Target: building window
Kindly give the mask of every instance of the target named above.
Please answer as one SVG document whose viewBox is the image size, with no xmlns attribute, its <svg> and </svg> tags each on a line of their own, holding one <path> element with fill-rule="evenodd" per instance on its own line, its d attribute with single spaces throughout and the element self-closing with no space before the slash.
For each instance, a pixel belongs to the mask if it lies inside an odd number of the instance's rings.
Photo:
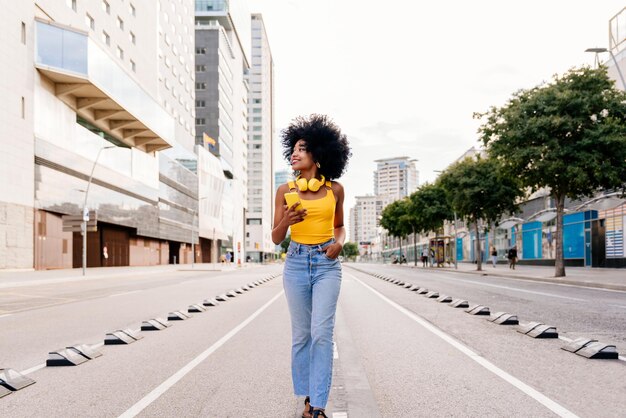
<svg viewBox="0 0 626 418">
<path fill-rule="evenodd" d="M 134 33 L 132 32 L 129 33 L 129 38 L 132 43 L 135 44 L 136 44 L 136 37 Z"/>
<path fill-rule="evenodd" d="M 136 10 L 133 4 L 131 4 L 133 3 L 129 4 L 129 9 L 130 13 L 132 16 L 136 16 Z"/>
<path fill-rule="evenodd" d="M 204 82 L 199 82 L 201 83 L 196 83 L 196 90 L 205 90 L 206 88 L 206 83 Z"/>
<path fill-rule="evenodd" d="M 205 101 L 203 100 L 196 100 L 196 107 L 200 108 L 204 108 L 205 106 Z"/>
<path fill-rule="evenodd" d="M 102 3 L 102 7 L 103 11 L 104 11 L 108 14 L 110 14 L 110 7 L 109 3 L 105 0 L 103 0 Z"/>
<path fill-rule="evenodd" d="M 118 15 L 117 20 L 118 27 L 122 30 L 124 30 L 124 22 Z"/>
<path fill-rule="evenodd" d="M 105 31 L 103 31 L 102 34 L 102 41 L 108 46 L 110 46 L 110 38 L 109 34 Z"/>
<path fill-rule="evenodd" d="M 117 50 L 117 56 L 121 59 L 125 58 L 124 57 L 124 52 L 118 45 Z"/>
<path fill-rule="evenodd" d="M 206 54 L 206 47 L 197 47 L 196 50 L 196 54 Z"/>
<path fill-rule="evenodd" d="M 66 2 L 69 8 L 70 7 L 75 13 L 77 10 L 77 0 L 67 0 Z"/>
<path fill-rule="evenodd" d="M 86 25 L 92 30 L 96 29 L 95 28 L 95 20 L 88 14 L 86 14 L 85 21 Z"/>
<path fill-rule="evenodd" d="M 260 108 L 253 108 L 253 113 L 261 113 L 262 109 Z"/>
<path fill-rule="evenodd" d="M 254 117 L 253 120 L 253 122 L 261 122 L 262 120 L 262 118 L 260 117 Z"/>
<path fill-rule="evenodd" d="M 206 65 L 196 65 L 196 72 L 205 72 L 206 70 Z"/>
<path fill-rule="evenodd" d="M 205 118 L 196 118 L 195 123 L 196 121 L 196 125 L 205 125 Z"/>
<path fill-rule="evenodd" d="M 23 22 L 21 22 L 21 42 L 24 44 L 26 44 L 26 24 Z"/>
<path fill-rule="evenodd" d="M 136 63 L 132 60 L 130 60 L 131 66 L 132 71 L 135 72 L 136 72 Z"/>
<path fill-rule="evenodd" d="M 253 103 L 257 104 L 261 103 L 261 99 L 253 99 Z"/>
<path fill-rule="evenodd" d="M 22 119 L 25 119 L 25 99 L 22 95 L 21 100 L 21 115 Z"/>
</svg>

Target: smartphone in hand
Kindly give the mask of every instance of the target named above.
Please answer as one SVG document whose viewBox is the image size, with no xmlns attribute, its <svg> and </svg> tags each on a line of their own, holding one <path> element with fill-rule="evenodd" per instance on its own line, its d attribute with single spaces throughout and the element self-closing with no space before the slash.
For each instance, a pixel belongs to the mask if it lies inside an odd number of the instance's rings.
<svg viewBox="0 0 626 418">
<path fill-rule="evenodd" d="M 288 208 L 292 207 L 295 203 L 299 203 L 298 204 L 295 209 L 296 210 L 302 210 L 303 208 L 302 204 L 301 204 L 299 196 L 297 192 L 289 192 L 284 195 Z"/>
</svg>

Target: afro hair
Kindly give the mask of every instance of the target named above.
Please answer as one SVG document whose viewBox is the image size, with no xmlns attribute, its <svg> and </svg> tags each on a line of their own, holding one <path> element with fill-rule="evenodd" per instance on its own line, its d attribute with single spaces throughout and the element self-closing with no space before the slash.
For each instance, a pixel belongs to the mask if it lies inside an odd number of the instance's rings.
<svg viewBox="0 0 626 418">
<path fill-rule="evenodd" d="M 314 161 L 320 164 L 319 173 L 329 179 L 337 179 L 344 173 L 349 159 L 352 155 L 347 137 L 331 119 L 325 115 L 313 114 L 308 117 L 296 117 L 289 126 L 281 132 L 281 142 L 284 148 L 283 155 L 287 161 L 289 161 L 296 143 L 301 139 L 306 142 L 307 151 L 311 153 Z"/>
</svg>

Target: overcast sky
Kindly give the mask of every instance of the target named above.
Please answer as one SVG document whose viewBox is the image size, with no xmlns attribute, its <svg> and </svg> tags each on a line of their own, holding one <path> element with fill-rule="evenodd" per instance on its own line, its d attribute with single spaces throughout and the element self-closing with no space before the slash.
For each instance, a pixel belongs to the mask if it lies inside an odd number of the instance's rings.
<svg viewBox="0 0 626 418">
<path fill-rule="evenodd" d="M 473 112 L 484 112 L 492 105 L 501 106 L 516 90 L 532 87 L 575 66 L 593 63 L 593 54 L 583 52 L 587 47 L 608 47 L 608 20 L 626 6 L 625 0 L 484 0 L 424 1 L 402 0 L 248 0 L 250 11 L 263 13 L 275 64 L 275 119 L 278 133 L 294 116 L 321 113 L 330 115 L 348 136 L 354 153 L 346 175 L 340 179 L 346 189 L 345 214 L 355 204 L 354 196 L 373 194 L 374 159 L 406 155 L 416 159 L 421 184 L 437 177 L 433 170 L 441 170 L 472 146 L 477 146 L 477 121 L 472 119 Z M 277 149 L 275 160 L 276 169 L 288 167 Z"/>
</svg>

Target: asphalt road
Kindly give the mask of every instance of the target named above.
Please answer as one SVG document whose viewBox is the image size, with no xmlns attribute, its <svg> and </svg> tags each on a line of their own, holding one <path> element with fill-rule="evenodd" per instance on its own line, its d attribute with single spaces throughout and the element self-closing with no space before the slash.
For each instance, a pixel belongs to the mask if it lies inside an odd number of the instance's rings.
<svg viewBox="0 0 626 418">
<path fill-rule="evenodd" d="M 136 274 L 125 277 L 0 289 L 0 366 L 25 372 L 38 383 L 0 399 L 0 415 L 11 417 L 131 417 L 299 417 L 302 401 L 292 396 L 289 365 L 290 339 L 289 318 L 278 265 L 227 272 L 167 272 L 157 275 Z M 345 265 L 335 335 L 336 355 L 329 411 L 336 418 L 348 417 L 517 416 L 626 417 L 626 360 L 590 360 L 559 349 L 566 341 L 530 338 L 515 331 L 515 326 L 497 325 L 375 277 L 371 273 L 384 274 L 449 295 L 518 315 L 521 322 L 540 321 L 554 326 L 565 339 L 583 336 L 614 344 L 626 351 L 626 293 L 509 279 L 427 271 L 379 265 Z M 142 331 L 144 338 L 133 344 L 101 347 L 103 356 L 74 367 L 43 367 L 49 351 L 80 343 L 101 344 L 106 333 L 121 328 L 139 329 L 142 320 L 160 317 L 257 280 L 277 275 L 271 280 L 162 331 Z"/>
</svg>

